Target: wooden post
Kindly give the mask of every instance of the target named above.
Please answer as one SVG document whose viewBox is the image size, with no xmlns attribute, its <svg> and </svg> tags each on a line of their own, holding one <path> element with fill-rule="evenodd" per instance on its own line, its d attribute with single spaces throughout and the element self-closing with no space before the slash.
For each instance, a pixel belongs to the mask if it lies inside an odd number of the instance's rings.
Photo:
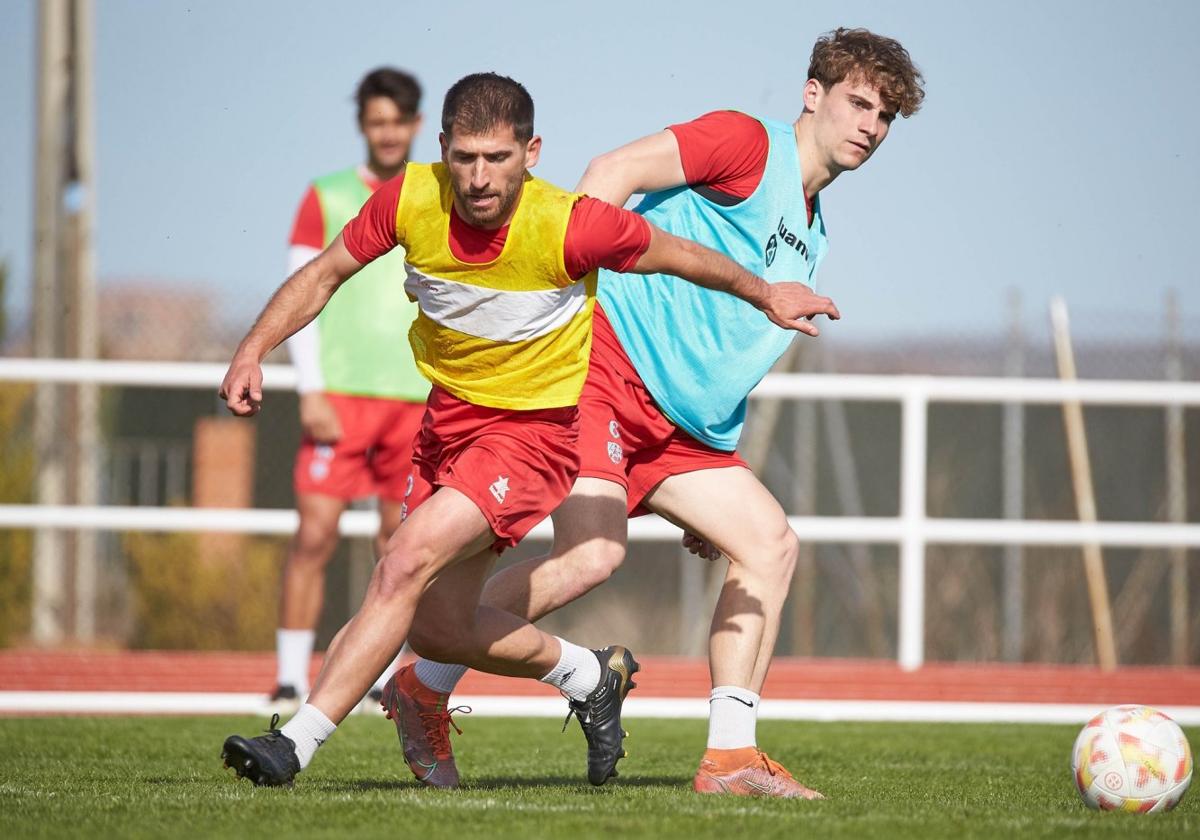
<svg viewBox="0 0 1200 840">
<path fill-rule="evenodd" d="M 1024 498 L 1024 406 L 1016 401 L 1003 406 L 1003 511 L 1005 519 L 1018 520 L 1023 518 Z M 1024 600 L 1023 573 L 1023 551 L 1020 545 L 1007 545 L 1004 550 L 1002 610 L 1003 617 L 1002 646 L 1003 658 L 1008 661 L 1020 661 L 1023 657 L 1023 622 Z M 1021 304 L 1019 292 L 1015 288 L 1010 291 L 1009 301 L 1011 321 L 1008 350 L 1005 362 L 1005 374 L 1014 377 L 1022 376 L 1024 367 L 1023 338 L 1021 323 Z"/>
<path fill-rule="evenodd" d="M 1083 546 L 1084 564 L 1093 621 L 1096 652 L 1100 669 L 1108 671 L 1116 669 L 1117 658 L 1110 603 L 1101 550 L 1097 543 L 1088 543 Z M 1082 407 L 1078 401 L 1064 401 L 1063 412 L 1078 519 L 1085 523 L 1095 523 L 1097 519 L 1091 472 Z M 1061 380 L 1068 381 L 1077 379 L 1066 304 L 1060 296 L 1051 300 L 1051 317 L 1053 325 L 1058 369 Z"/>
<path fill-rule="evenodd" d="M 811 516 L 816 514 L 817 459 L 817 414 L 815 401 L 793 401 L 793 511 L 800 516 Z M 809 541 L 801 540 L 791 593 L 791 654 L 810 657 L 815 655 L 816 557 L 815 546 Z M 815 354 L 812 347 L 801 352 L 800 370 L 811 371 Z"/>
<path fill-rule="evenodd" d="M 1186 444 L 1183 406 L 1171 405 L 1166 408 L 1166 438 L 1167 518 L 1171 523 L 1184 523 L 1187 517 Z M 1186 666 L 1190 659 L 1188 623 L 1188 583 L 1187 548 L 1180 546 L 1169 548 L 1170 584 L 1169 594 L 1170 658 L 1173 665 Z M 1174 289 L 1169 289 L 1166 300 L 1166 378 L 1170 381 L 1180 381 L 1183 377 L 1181 354 L 1178 299 Z"/>
</svg>

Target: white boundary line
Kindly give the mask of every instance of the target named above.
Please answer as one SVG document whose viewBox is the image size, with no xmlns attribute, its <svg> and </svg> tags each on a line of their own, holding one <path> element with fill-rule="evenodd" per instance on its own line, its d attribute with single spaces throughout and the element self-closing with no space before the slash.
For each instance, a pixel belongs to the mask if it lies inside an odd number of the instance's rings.
<svg viewBox="0 0 1200 840">
<path fill-rule="evenodd" d="M 1082 724 L 1104 708 L 1106 704 L 1076 704 L 987 702 L 827 700 L 800 700 L 766 699 L 760 709 L 760 719 L 803 721 L 865 721 L 982 723 L 989 722 Z M 270 705 L 265 694 L 237 693 L 0 691 L 0 714 L 269 714 Z M 490 717 L 537 717 L 558 718 L 565 715 L 563 700 L 553 697 L 487 696 L 455 695 L 455 704 L 471 707 L 475 715 Z M 708 715 L 708 700 L 697 698 L 629 698 L 624 705 L 623 716 L 652 718 L 705 719 Z M 1200 726 L 1200 706 L 1162 706 L 1158 708 L 1183 726 Z"/>
</svg>

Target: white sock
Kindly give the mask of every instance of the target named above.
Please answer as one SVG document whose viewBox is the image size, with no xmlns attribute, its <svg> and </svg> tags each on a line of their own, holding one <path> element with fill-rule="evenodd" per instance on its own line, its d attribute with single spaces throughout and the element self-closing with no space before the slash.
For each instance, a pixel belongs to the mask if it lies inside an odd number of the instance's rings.
<svg viewBox="0 0 1200 840">
<path fill-rule="evenodd" d="M 277 685 L 293 685 L 301 697 L 307 694 L 309 689 L 308 674 L 315 637 L 315 632 L 311 630 L 280 629 L 276 630 L 278 667 L 277 672 Z"/>
<path fill-rule="evenodd" d="M 707 747 L 713 749 L 733 749 L 756 746 L 756 725 L 760 696 L 746 689 L 734 686 L 720 686 L 713 689 L 710 695 L 709 733 Z"/>
<path fill-rule="evenodd" d="M 436 692 L 444 694 L 452 693 L 460 680 L 469 668 L 463 665 L 439 663 L 421 658 L 415 663 L 415 674 L 418 680 L 428 688 Z"/>
<path fill-rule="evenodd" d="M 560 643 L 561 651 L 559 662 L 541 681 L 553 685 L 570 698 L 576 700 L 583 700 L 599 686 L 601 677 L 600 663 L 594 652 L 555 636 Z"/>
<path fill-rule="evenodd" d="M 292 740 L 296 746 L 296 753 L 302 770 L 307 767 L 316 751 L 336 730 L 337 725 L 332 722 L 317 708 L 307 703 L 280 729 L 281 733 Z"/>
</svg>

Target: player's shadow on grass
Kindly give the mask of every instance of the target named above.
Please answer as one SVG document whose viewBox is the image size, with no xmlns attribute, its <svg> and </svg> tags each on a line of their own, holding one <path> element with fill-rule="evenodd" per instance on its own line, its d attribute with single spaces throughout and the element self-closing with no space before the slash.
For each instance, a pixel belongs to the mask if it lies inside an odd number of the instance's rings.
<svg viewBox="0 0 1200 840">
<path fill-rule="evenodd" d="M 603 786 L 593 786 L 580 776 L 520 777 L 486 776 L 465 780 L 464 790 L 492 790 L 506 788 L 534 788 L 543 787 L 566 788 L 576 788 L 586 792 L 614 791 L 624 787 L 632 787 L 677 786 L 684 785 L 690 780 L 675 776 L 623 776 L 619 779 L 610 781 Z"/>
<path fill-rule="evenodd" d="M 624 787 L 682 787 L 687 785 L 688 780 L 682 777 L 670 776 L 633 776 L 608 783 L 598 787 L 590 785 L 582 777 L 551 776 L 545 777 L 516 777 L 489 776 L 465 780 L 460 790 L 464 793 L 475 791 L 491 791 L 509 788 L 541 788 L 576 789 L 582 792 L 612 792 Z M 357 779 L 353 780 L 326 780 L 310 782 L 309 785 L 331 793 L 355 793 L 359 792 L 421 790 L 426 789 L 414 780 Z"/>
</svg>

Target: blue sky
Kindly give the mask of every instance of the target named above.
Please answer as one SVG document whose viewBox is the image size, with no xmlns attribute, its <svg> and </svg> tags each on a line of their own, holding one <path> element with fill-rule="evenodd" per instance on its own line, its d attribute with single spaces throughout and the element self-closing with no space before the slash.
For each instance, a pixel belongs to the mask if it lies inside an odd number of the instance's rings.
<svg viewBox="0 0 1200 840">
<path fill-rule="evenodd" d="M 1193 36 L 1200 30 L 1200 2 L 1170 2 L 725 2 L 485 3 L 143 2 L 104 0 L 97 4 L 97 259 L 101 281 L 131 277 L 209 284 L 232 316 L 248 323 L 283 277 L 285 239 L 306 180 L 362 158 L 350 96 L 362 72 L 386 62 L 414 70 L 425 85 L 427 123 L 415 147 L 415 160 L 434 157 L 440 100 L 448 85 L 469 71 L 496 70 L 523 81 L 535 98 L 544 151 L 536 174 L 570 188 L 593 155 L 669 124 L 724 106 L 779 119 L 794 119 L 812 41 L 836 25 L 861 25 L 901 39 L 926 75 L 928 96 L 922 113 L 897 125 L 868 165 L 834 182 L 822 196 L 832 243 L 819 283 L 841 306 L 838 340 L 1001 329 L 1006 288 L 1020 288 L 1031 317 L 1043 322 L 1045 301 L 1056 291 L 1100 325 L 1158 319 L 1164 289 L 1178 286 L 1187 315 L 1200 313 L 1191 248 L 1200 219 L 1200 159 L 1193 89 L 1200 67 Z M 9 0 L 0 17 L 0 255 L 13 269 L 9 303 L 19 311 L 27 305 L 31 266 L 36 6 L 32 0 Z"/>
</svg>

